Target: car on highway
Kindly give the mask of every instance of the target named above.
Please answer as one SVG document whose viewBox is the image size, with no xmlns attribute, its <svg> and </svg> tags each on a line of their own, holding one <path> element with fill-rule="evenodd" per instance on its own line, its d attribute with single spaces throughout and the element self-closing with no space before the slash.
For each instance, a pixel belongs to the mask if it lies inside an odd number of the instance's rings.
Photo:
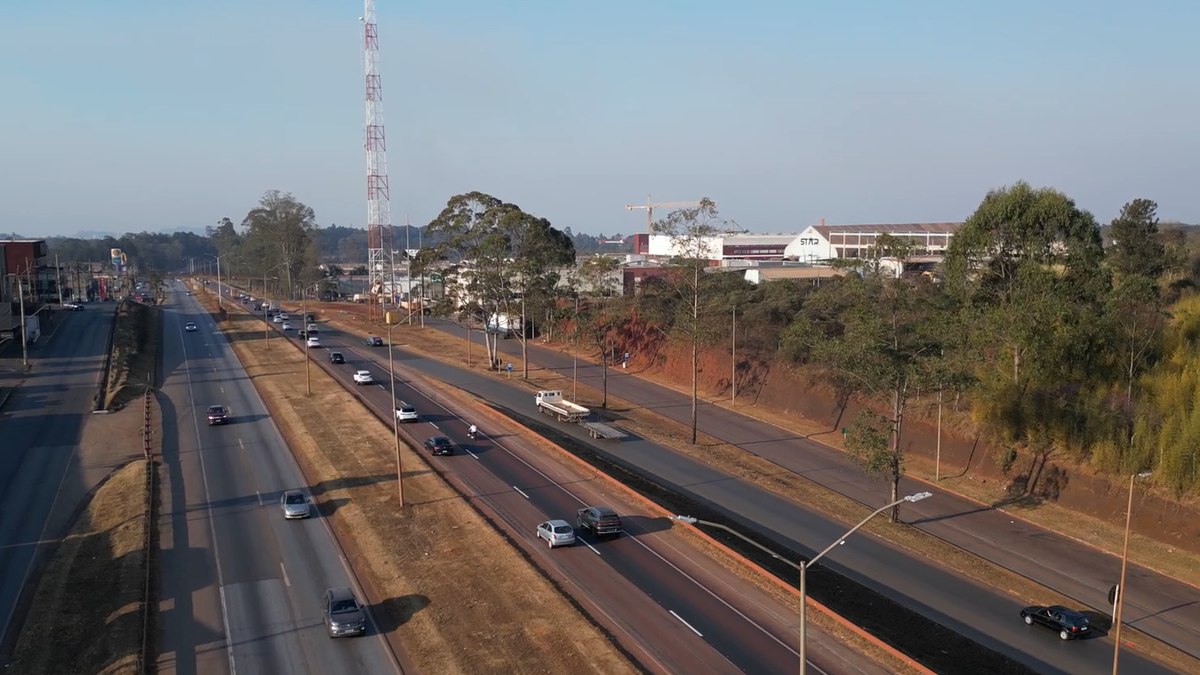
<svg viewBox="0 0 1200 675">
<path fill-rule="evenodd" d="M 316 336 L 309 335 L 306 340 L 306 346 L 310 348 L 318 348 L 321 346 L 320 339 Z"/>
<path fill-rule="evenodd" d="M 538 525 L 536 532 L 538 538 L 545 539 L 551 549 L 560 546 L 567 546 L 574 545 L 576 541 L 574 530 L 567 521 L 559 519 L 554 519 L 542 523 Z"/>
<path fill-rule="evenodd" d="M 292 325 L 289 322 L 286 321 L 282 322 L 280 328 L 284 331 L 289 331 L 292 329 Z"/>
<path fill-rule="evenodd" d="M 374 383 L 373 377 L 369 371 L 365 370 L 357 370 L 353 375 L 353 380 L 357 385 L 370 384 Z"/>
<path fill-rule="evenodd" d="M 444 436 L 434 436 L 424 441 L 424 446 L 431 454 L 436 456 L 445 455 L 454 455 L 454 444 L 450 439 Z"/>
<path fill-rule="evenodd" d="M 340 352 L 334 351 L 329 353 L 329 362 L 332 364 L 344 364 L 345 360 L 343 354 Z"/>
<path fill-rule="evenodd" d="M 298 490 L 288 490 L 281 496 L 281 508 L 285 519 L 297 519 L 308 518 L 311 514 L 311 504 L 302 491 Z"/>
<path fill-rule="evenodd" d="M 289 316 L 286 312 L 280 311 L 278 314 L 281 320 L 285 320 L 283 321 L 289 320 Z"/>
<path fill-rule="evenodd" d="M 1052 606 L 1030 606 L 1021 610 L 1020 615 L 1027 625 L 1035 624 L 1049 628 L 1057 632 L 1061 640 L 1067 640 L 1081 638 L 1089 633 L 1089 620 L 1085 614 L 1059 605 Z"/>
<path fill-rule="evenodd" d="M 316 324 L 312 323 L 308 323 L 306 326 L 306 330 L 310 333 L 319 333 L 319 328 Z"/>
<path fill-rule="evenodd" d="M 596 536 L 619 536 L 621 529 L 621 521 L 619 516 L 612 508 L 605 506 L 588 506 L 578 510 L 576 524 L 581 529 L 586 529 Z"/>
<path fill-rule="evenodd" d="M 366 631 L 366 618 L 364 610 L 349 588 L 331 588 L 325 591 L 322 600 L 322 613 L 328 635 L 335 638 L 344 636 L 361 635 Z"/>
<path fill-rule="evenodd" d="M 228 410 L 223 405 L 210 405 L 207 410 L 207 421 L 209 425 L 227 424 L 229 420 Z"/>
<path fill-rule="evenodd" d="M 414 406 L 404 403 L 394 411 L 398 422 L 415 422 L 419 420 L 419 415 Z"/>
<path fill-rule="evenodd" d="M 187 332 L 197 332 L 197 324 L 190 322 L 184 325 L 184 330 Z"/>
<path fill-rule="evenodd" d="M 368 346 L 382 346 L 383 342 L 382 337 L 372 335 L 368 336 L 364 339 L 364 343 Z"/>
<path fill-rule="evenodd" d="M 71 302 L 67 302 L 62 305 L 62 308 L 67 310 L 74 311 L 81 311 L 85 308 L 82 304 Z"/>
<path fill-rule="evenodd" d="M 307 338 L 308 334 L 307 330 L 302 329 L 297 332 L 299 338 L 303 339 Z"/>
<path fill-rule="evenodd" d="M 275 314 L 271 320 L 275 323 L 282 323 L 283 319 L 281 315 L 277 314 Z"/>
</svg>

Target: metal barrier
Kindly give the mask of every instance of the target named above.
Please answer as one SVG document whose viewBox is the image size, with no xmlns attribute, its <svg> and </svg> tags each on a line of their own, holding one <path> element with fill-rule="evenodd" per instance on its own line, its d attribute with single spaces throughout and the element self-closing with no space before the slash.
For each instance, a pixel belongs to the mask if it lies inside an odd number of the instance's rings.
<svg viewBox="0 0 1200 675">
<path fill-rule="evenodd" d="M 151 397 L 153 390 L 148 388 L 144 396 L 144 422 L 142 438 L 146 472 L 144 539 L 144 582 L 142 606 L 142 645 L 138 660 L 138 672 L 148 674 L 153 670 L 151 661 L 152 651 L 151 618 L 153 610 L 152 576 L 154 548 L 154 508 L 157 492 L 157 473 L 155 469 L 153 442 L 153 413 Z"/>
</svg>

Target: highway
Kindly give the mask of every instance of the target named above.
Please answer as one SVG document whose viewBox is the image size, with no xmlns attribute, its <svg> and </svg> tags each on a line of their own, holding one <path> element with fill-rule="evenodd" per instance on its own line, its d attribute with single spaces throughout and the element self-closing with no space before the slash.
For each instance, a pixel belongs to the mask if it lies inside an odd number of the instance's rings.
<svg viewBox="0 0 1200 675">
<path fill-rule="evenodd" d="M 45 336 L 28 352 L 33 370 L 7 402 L 0 417 L 0 543 L 0 630 L 7 653 L 23 621 L 23 611 L 19 611 L 23 591 L 33 591 L 30 575 L 46 550 L 43 544 L 55 542 L 67 522 L 52 523 L 50 517 L 61 492 L 79 492 L 82 487 L 65 484 L 73 466 L 78 464 L 77 447 L 98 390 L 115 304 L 94 302 L 87 311 L 70 313 L 52 335 Z M 4 359 L 16 368 L 20 368 L 20 345 L 9 345 L 13 359 Z"/>
<path fill-rule="evenodd" d="M 906 522 L 1093 608 L 1107 608 L 1107 592 L 1119 579 L 1120 558 L 1006 514 L 948 493 L 940 493 L 939 498 L 904 506 Z M 866 505 L 878 505 L 882 493 L 880 483 L 859 470 L 843 453 L 775 426 L 702 401 L 698 411 L 698 429 Z M 1128 570 L 1129 591 L 1123 613 L 1128 624 L 1200 659 L 1200 587 L 1175 580 L 1133 563 Z M 608 385 L 610 394 L 683 424 L 690 424 L 690 400 L 686 395 L 610 367 Z M 530 362 L 570 375 L 572 363 L 571 355 L 529 344 Z M 581 360 L 578 370 L 580 383 L 597 388 L 601 387 L 601 367 Z M 461 338 L 463 331 L 456 323 L 431 318 L 426 324 Z M 929 489 L 930 484 L 904 479 L 901 488 L 902 495 Z M 501 340 L 502 351 L 519 354 L 519 343 Z"/>
<path fill-rule="evenodd" d="M 822 564 L 966 637 L 1042 673 L 1096 673 L 1111 665 L 1112 643 L 1105 637 L 1062 644 L 1054 633 L 1025 626 L 1018 617 L 1022 604 L 1006 595 L 948 571 L 927 560 L 893 546 L 871 534 L 852 537 Z M 633 438 L 615 444 L 593 441 L 579 426 L 547 422 L 597 452 L 652 477 L 690 498 L 717 508 L 734 522 L 792 550 L 814 553 L 845 533 L 846 526 L 822 514 L 643 439 Z M 495 405 L 528 417 L 534 416 L 531 393 L 502 380 L 470 372 L 402 350 L 396 351 L 398 360 L 435 378 L 477 394 Z M 1122 666 L 1130 672 L 1145 673 L 1171 672 L 1127 650 L 1122 655 Z M 667 413 L 676 393 L 665 390 L 648 407 Z M 375 357 L 377 373 L 386 370 L 386 350 L 368 350 Z M 716 425 L 717 410 L 709 406 L 703 413 L 706 426 Z M 928 511 L 933 516 L 955 508 L 952 503 Z M 940 494 L 919 504 L 935 504 L 947 496 Z M 615 387 L 610 373 L 610 393 L 624 397 Z M 788 438 L 776 430 L 772 439 Z M 439 321 L 426 319 L 428 325 Z"/>
<path fill-rule="evenodd" d="M 464 451 L 449 457 L 430 457 L 430 462 L 463 492 L 484 505 L 510 528 L 514 539 L 617 636 L 633 641 L 635 656 L 655 672 L 721 673 L 740 672 L 789 672 L 797 667 L 795 616 L 769 596 L 722 571 L 685 559 L 658 531 L 671 529 L 668 521 L 625 512 L 622 537 L 598 541 L 582 533 L 580 545 L 551 551 L 532 534 L 537 524 L 549 518 L 574 519 L 575 510 L 589 503 L 612 504 L 617 497 L 605 494 L 604 486 L 563 468 L 504 433 L 490 435 L 482 424 L 483 436 L 473 441 L 465 435 L 469 423 L 458 413 L 401 378 L 397 380 L 397 399 L 415 405 L 422 416 L 421 422 L 402 425 L 402 433 L 419 443 L 431 435 L 447 435 Z M 364 346 L 360 340 L 321 327 L 322 349 L 310 349 L 310 357 L 387 419 L 391 409 L 391 393 L 387 387 L 386 348 Z M 878 672 L 878 667 L 845 650 L 810 632 L 810 670 L 815 673 Z M 378 384 L 355 387 L 351 377 L 357 367 L 371 370 Z M 344 353 L 346 365 L 329 365 L 325 357 L 331 350 Z"/>
<path fill-rule="evenodd" d="M 162 388 L 159 394 L 163 425 L 163 494 L 159 526 L 161 550 L 158 672 L 173 673 L 386 673 L 399 671 L 384 638 L 369 620 L 365 638 L 327 638 L 322 620 L 320 597 L 328 586 L 351 586 L 363 601 L 327 525 L 318 514 L 307 520 L 284 521 L 279 505 L 281 492 L 306 486 L 299 469 L 225 337 L 218 332 L 209 314 L 176 283 L 163 312 Z M 229 425 L 207 426 L 206 408 L 217 403 L 232 410 Z M 198 324 L 198 332 L 184 332 L 188 320 Z"/>
</svg>

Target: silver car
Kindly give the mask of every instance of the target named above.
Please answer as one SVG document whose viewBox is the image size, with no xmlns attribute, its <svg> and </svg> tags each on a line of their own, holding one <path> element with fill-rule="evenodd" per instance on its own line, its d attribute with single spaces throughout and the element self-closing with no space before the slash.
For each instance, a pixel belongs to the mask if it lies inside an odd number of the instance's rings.
<svg viewBox="0 0 1200 675">
<path fill-rule="evenodd" d="M 576 541 L 576 537 L 573 527 L 565 520 L 556 519 L 550 520 L 538 525 L 536 533 L 538 537 L 546 540 L 550 548 L 554 548 L 558 546 L 567 546 L 574 545 Z"/>
<path fill-rule="evenodd" d="M 300 519 L 309 517 L 311 514 L 311 505 L 309 501 L 300 490 L 289 490 L 284 493 L 281 498 L 281 508 L 285 519 Z"/>
</svg>

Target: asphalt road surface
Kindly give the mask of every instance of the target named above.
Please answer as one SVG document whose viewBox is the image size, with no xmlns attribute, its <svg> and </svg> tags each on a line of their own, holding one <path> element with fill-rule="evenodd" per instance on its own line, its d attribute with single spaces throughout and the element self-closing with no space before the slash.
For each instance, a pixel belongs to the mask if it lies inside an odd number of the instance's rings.
<svg viewBox="0 0 1200 675">
<path fill-rule="evenodd" d="M 60 492 L 71 487 L 64 485 L 70 467 L 78 461 L 76 451 L 84 423 L 94 405 L 115 305 L 108 303 L 93 303 L 84 312 L 70 312 L 52 336 L 44 335 L 37 345 L 30 348 L 29 355 L 33 370 L 5 405 L 0 417 L 0 604 L 0 634 L 7 649 L 12 646 L 23 620 L 19 610 L 23 592 L 33 593 L 30 574 L 47 550 L 44 544 L 52 543 L 61 532 L 48 532 L 49 518 Z M 14 345 L 16 357 L 10 360 L 19 368 L 20 345 Z"/>
<path fill-rule="evenodd" d="M 1119 580 L 1120 558 L 1003 513 L 948 493 L 939 493 L 939 497 L 903 507 L 906 521 L 949 542 L 1098 610 L 1108 607 L 1107 592 Z M 882 489 L 879 481 L 865 475 L 840 452 L 767 423 L 761 422 L 721 407 L 701 402 L 698 411 L 699 430 L 741 448 L 864 504 L 878 506 Z M 1128 594 L 1123 613 L 1127 624 L 1200 659 L 1200 587 L 1175 580 L 1133 563 L 1127 571 Z M 618 368 L 609 368 L 608 385 L 610 394 L 690 426 L 690 400 L 686 395 L 628 374 Z M 571 355 L 529 344 L 530 362 L 570 375 L 572 364 Z M 579 381 L 594 387 L 600 387 L 601 367 L 580 362 Z M 426 324 L 461 337 L 464 329 L 453 323 L 433 318 Z M 901 487 L 902 495 L 929 489 L 928 484 L 905 479 Z M 513 340 L 501 340 L 502 351 L 519 355 L 520 345 Z"/>
<path fill-rule="evenodd" d="M 1095 673 L 1111 667 L 1112 642 L 1104 637 L 1064 643 L 1048 631 L 1025 626 L 1018 617 L 1021 604 L 1009 596 L 948 571 L 931 562 L 893 546 L 873 535 L 856 535 L 823 560 L 822 564 L 990 649 L 996 650 L 1041 673 Z M 546 422 L 610 458 L 660 480 L 686 496 L 714 506 L 736 522 L 790 548 L 815 553 L 845 533 L 845 526 L 819 513 L 643 439 L 633 438 L 617 443 L 592 440 L 581 426 Z M 400 351 L 404 363 L 526 416 L 534 415 L 531 393 L 508 383 Z M 610 372 L 609 392 L 672 417 L 687 419 L 687 398 L 662 387 Z M 951 516 L 964 510 L 959 502 L 943 492 L 906 509 L 906 518 Z M 720 425 L 748 425 L 740 415 L 727 415 L 716 406 L 706 406 L 701 417 L 702 430 L 722 438 L 732 433 Z M 795 435 L 767 426 L 741 442 L 755 441 L 755 453 L 777 446 L 794 447 Z M 1120 661 L 1126 672 L 1153 673 L 1171 672 L 1127 650 Z M 570 368 L 570 357 L 532 347 L 531 358 L 542 366 Z M 846 461 L 831 453 L 805 475 L 844 475 L 838 468 Z M 600 368 L 580 366 L 580 375 L 596 386 Z M 878 505 L 883 489 L 874 483 L 865 502 Z M 427 319 L 426 324 L 461 333 L 461 329 L 449 322 Z M 816 444 L 809 443 L 791 453 L 801 456 Z M 1076 561 L 1068 561 L 1062 569 L 1070 570 Z M 518 344 L 503 344 L 507 349 L 520 349 Z M 1016 554 L 1012 564 L 1017 566 L 1022 556 Z M 566 365 L 552 361 L 556 354 Z M 1131 605 L 1138 605 L 1130 591 Z"/>
<path fill-rule="evenodd" d="M 552 517 L 573 521 L 576 510 L 595 501 L 595 487 L 573 475 L 553 479 L 553 463 L 521 453 L 498 437 L 467 438 L 468 424 L 428 395 L 398 378 L 396 399 L 417 406 L 422 421 L 401 427 L 418 443 L 433 435 L 446 435 L 460 447 L 456 455 L 429 459 L 450 480 L 509 525 L 520 543 L 576 592 L 572 593 L 614 633 L 626 636 L 638 645 L 636 656 L 658 671 L 692 673 L 789 672 L 797 668 L 793 617 L 767 597 L 757 597 L 709 570 L 683 560 L 653 533 L 671 526 L 661 519 L 625 515 L 623 536 L 600 540 L 581 533 L 578 546 L 551 551 L 533 534 L 537 524 Z M 359 339 L 321 327 L 322 348 L 309 350 L 314 362 L 355 391 L 362 400 L 388 419 L 392 396 L 387 386 L 387 348 L 365 347 Z M 846 651 L 836 644 L 810 634 L 810 670 L 815 673 L 877 673 L 878 665 Z M 376 384 L 355 386 L 351 376 L 358 367 L 373 371 Z M 340 351 L 346 357 L 346 365 L 328 365 L 327 353 Z M 295 330 L 285 334 L 293 340 Z"/>
<path fill-rule="evenodd" d="M 163 312 L 163 384 L 158 400 L 162 407 L 164 480 L 160 525 L 161 549 L 158 671 L 180 673 L 384 673 L 399 671 L 380 631 L 370 621 L 366 637 L 331 639 L 325 633 L 319 601 L 326 587 L 355 586 L 329 529 L 318 514 L 307 520 L 284 521 L 278 504 L 282 491 L 305 486 L 297 465 L 229 345 L 194 298 L 183 295 L 183 287 L 176 283 Z M 231 409 L 229 425 L 207 426 L 206 408 L 217 403 Z M 184 332 L 188 320 L 198 324 L 197 332 Z"/>
</svg>

